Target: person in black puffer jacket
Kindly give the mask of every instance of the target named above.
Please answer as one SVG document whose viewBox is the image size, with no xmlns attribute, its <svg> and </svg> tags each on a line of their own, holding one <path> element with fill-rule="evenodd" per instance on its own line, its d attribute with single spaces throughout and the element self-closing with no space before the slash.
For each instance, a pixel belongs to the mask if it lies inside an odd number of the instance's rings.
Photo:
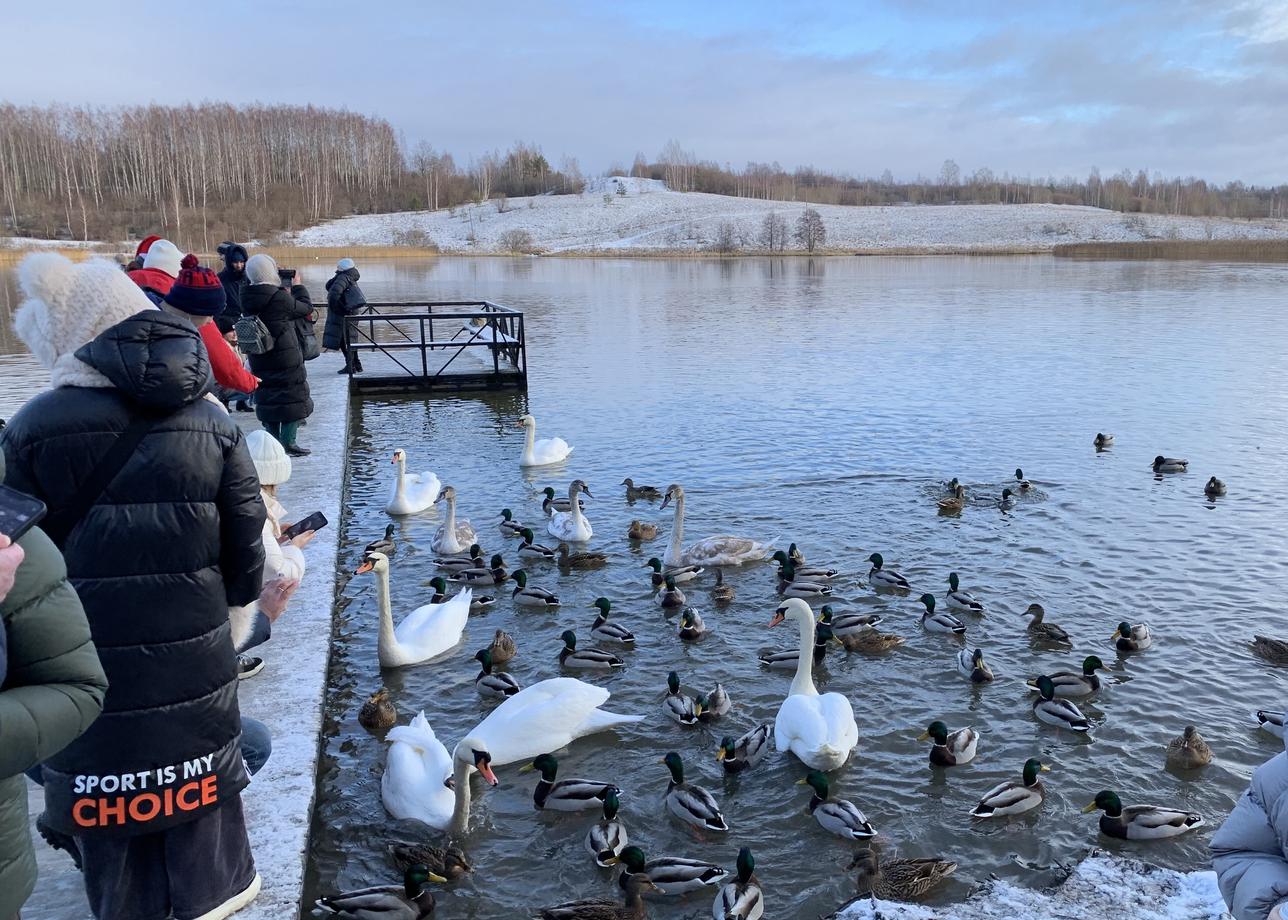
<svg viewBox="0 0 1288 920">
<path fill-rule="evenodd" d="M 261 380 L 256 392 L 255 412 L 267 431 L 281 442 L 287 453 L 293 456 L 305 456 L 310 452 L 297 444 L 299 422 L 311 415 L 313 408 L 304 360 L 296 325 L 297 320 L 308 317 L 312 311 L 311 303 L 297 299 L 283 287 L 274 261 L 266 254 L 257 254 L 248 261 L 246 271 L 249 285 L 243 298 L 244 314 L 258 316 L 273 337 L 273 347 L 268 353 L 249 356 L 251 372 Z"/>
<path fill-rule="evenodd" d="M 109 684 L 102 716 L 80 737 L 42 763 L 47 826 L 72 838 L 82 860 L 89 905 L 99 920 L 224 917 L 253 899 L 259 887 L 239 797 L 248 780 L 240 746 L 236 659 L 230 634 L 229 607 L 250 605 L 261 593 L 265 513 L 253 464 L 240 429 L 207 394 L 212 381 L 209 360 L 196 328 L 187 319 L 157 310 L 126 276 L 104 259 L 75 265 L 59 255 L 38 254 L 24 260 L 18 275 L 26 300 L 15 317 L 15 330 L 50 374 L 53 388 L 31 399 L 10 421 L 0 438 L 7 464 L 6 484 L 42 499 L 50 509 L 45 523 L 60 522 L 109 449 L 131 423 L 146 417 L 154 423 L 75 526 L 60 538 L 70 582 L 80 597 Z"/>
<path fill-rule="evenodd" d="M 359 313 L 366 305 L 366 298 L 358 284 L 360 275 L 352 259 L 345 258 L 338 261 L 336 274 L 326 283 L 328 312 L 324 329 L 323 348 L 338 349 L 345 355 L 345 365 L 338 373 L 348 373 L 362 370 L 361 360 L 357 354 L 350 351 L 345 317 Z"/>
<path fill-rule="evenodd" d="M 246 249 L 241 245 L 228 240 L 218 246 L 218 253 L 224 262 L 225 267 L 217 273 L 225 292 L 225 308 L 214 320 L 221 333 L 226 337 L 233 332 L 237 320 L 243 313 L 242 300 L 247 284 L 245 269 L 248 257 Z"/>
</svg>

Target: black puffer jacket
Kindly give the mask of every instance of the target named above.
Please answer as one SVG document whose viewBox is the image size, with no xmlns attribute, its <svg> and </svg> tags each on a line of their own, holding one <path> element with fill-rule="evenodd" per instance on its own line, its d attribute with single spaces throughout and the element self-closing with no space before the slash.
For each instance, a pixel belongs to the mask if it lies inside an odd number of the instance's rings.
<svg viewBox="0 0 1288 920">
<path fill-rule="evenodd" d="M 243 298 L 243 309 L 246 314 L 258 316 L 268 329 L 274 340 L 273 348 L 265 354 L 249 356 L 251 372 L 262 381 L 256 392 L 256 415 L 262 422 L 279 423 L 298 421 L 312 415 L 313 407 L 296 321 L 310 315 L 312 308 L 307 299 L 297 299 L 284 288 L 268 284 L 259 284 L 248 287 Z"/>
<path fill-rule="evenodd" d="M 244 270 L 233 273 L 230 263 L 237 262 L 245 263 L 248 259 L 247 251 L 242 245 L 234 243 L 227 243 L 220 246 L 219 251 L 226 265 L 217 275 L 224 289 L 225 295 L 225 308 L 215 319 L 216 324 L 222 333 L 227 334 L 233 330 L 237 319 L 243 314 L 242 299 L 247 286 L 247 281 Z"/>
<path fill-rule="evenodd" d="M 357 267 L 338 272 L 326 283 L 328 310 L 324 331 L 323 348 L 339 349 L 344 342 L 344 317 L 359 312 L 366 303 L 366 298 L 358 284 L 360 276 Z"/>
<path fill-rule="evenodd" d="M 149 833 L 190 820 L 237 795 L 247 781 L 239 746 L 236 663 L 229 632 L 229 607 L 247 605 L 259 595 L 264 555 L 261 539 L 265 514 L 256 473 L 239 428 L 220 407 L 202 397 L 210 385 L 210 362 L 196 330 L 187 320 L 151 309 L 113 326 L 75 354 L 110 380 L 112 388 L 60 387 L 35 397 L 12 419 L 2 435 L 9 485 L 41 498 L 54 514 L 64 508 L 129 422 L 145 414 L 162 416 L 64 543 L 68 577 L 81 598 L 99 656 L 110 683 L 102 716 L 84 735 L 44 762 L 46 807 L 53 824 L 69 834 Z"/>
</svg>

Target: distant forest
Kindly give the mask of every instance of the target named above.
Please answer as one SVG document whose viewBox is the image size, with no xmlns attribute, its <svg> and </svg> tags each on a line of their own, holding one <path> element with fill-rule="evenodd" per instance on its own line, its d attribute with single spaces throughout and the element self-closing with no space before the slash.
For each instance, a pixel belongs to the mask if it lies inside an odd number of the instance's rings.
<svg viewBox="0 0 1288 920">
<path fill-rule="evenodd" d="M 2 104 L 0 112 L 0 231 L 9 235 L 82 240 L 122 240 L 161 231 L 187 247 L 211 251 L 221 239 L 260 239 L 346 214 L 446 208 L 498 198 L 581 192 L 585 181 L 576 160 L 565 156 L 556 169 L 536 145 L 523 143 L 458 164 L 451 155 L 423 142 L 409 148 L 387 121 L 340 110 L 295 106 L 214 104 L 115 108 L 25 107 Z M 801 167 L 789 170 L 776 164 L 750 163 L 740 169 L 700 159 L 673 139 L 652 159 L 638 152 L 629 168 L 615 163 L 606 173 L 662 179 L 671 189 L 774 200 L 843 205 L 1043 203 L 1082 205 L 1129 212 L 1257 219 L 1288 217 L 1288 186 L 1256 187 L 1237 182 L 1217 185 L 1195 177 L 1171 178 L 1141 170 L 1056 179 L 997 175 L 984 166 L 968 173 L 947 159 L 936 177 L 896 178 L 888 169 L 879 177 L 860 178 Z"/>
</svg>

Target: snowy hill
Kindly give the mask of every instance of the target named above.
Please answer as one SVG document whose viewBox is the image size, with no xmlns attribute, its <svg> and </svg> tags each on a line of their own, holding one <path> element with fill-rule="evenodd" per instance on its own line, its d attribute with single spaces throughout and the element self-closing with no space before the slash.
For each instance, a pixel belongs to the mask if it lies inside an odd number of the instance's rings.
<svg viewBox="0 0 1288 920">
<path fill-rule="evenodd" d="M 759 235 L 766 215 L 777 212 L 792 228 L 806 204 L 670 191 L 660 181 L 627 177 L 591 179 L 580 195 L 546 195 L 439 210 L 360 216 L 331 221 L 296 233 L 291 241 L 301 246 L 436 245 L 446 253 L 492 253 L 509 251 L 507 233 L 518 230 L 528 234 L 532 251 L 548 253 L 652 253 L 710 250 L 722 223 L 732 225 L 738 250 L 763 250 Z M 816 205 L 825 225 L 827 252 L 1048 251 L 1059 243 L 1156 239 L 1288 239 L 1288 221 L 1130 215 L 1088 207 L 1053 205 L 981 205 L 861 207 Z"/>
</svg>

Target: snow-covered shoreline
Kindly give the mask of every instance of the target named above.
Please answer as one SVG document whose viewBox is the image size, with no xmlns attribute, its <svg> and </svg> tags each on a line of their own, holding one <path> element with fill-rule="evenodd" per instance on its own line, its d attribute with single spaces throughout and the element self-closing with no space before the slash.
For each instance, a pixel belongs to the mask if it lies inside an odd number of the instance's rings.
<svg viewBox="0 0 1288 920">
<path fill-rule="evenodd" d="M 307 247 L 381 246 L 433 246 L 449 254 L 496 254 L 512 250 L 515 234 L 526 233 L 532 251 L 545 254 L 642 255 L 699 253 L 713 251 L 722 224 L 731 225 L 737 253 L 764 252 L 760 231 L 767 215 L 774 212 L 788 221 L 788 253 L 800 253 L 800 247 L 790 239 L 791 229 L 807 204 L 670 191 L 659 181 L 627 177 L 593 179 L 580 195 L 546 195 L 439 210 L 356 216 L 330 221 L 289 236 L 284 242 Z M 827 231 L 824 253 L 974 253 L 1049 252 L 1058 244 L 1088 242 L 1135 242 L 1150 239 L 1185 240 L 1288 240 L 1288 220 L 1243 220 L 1120 213 L 1084 206 L 1040 205 L 862 206 L 815 205 Z"/>
</svg>

